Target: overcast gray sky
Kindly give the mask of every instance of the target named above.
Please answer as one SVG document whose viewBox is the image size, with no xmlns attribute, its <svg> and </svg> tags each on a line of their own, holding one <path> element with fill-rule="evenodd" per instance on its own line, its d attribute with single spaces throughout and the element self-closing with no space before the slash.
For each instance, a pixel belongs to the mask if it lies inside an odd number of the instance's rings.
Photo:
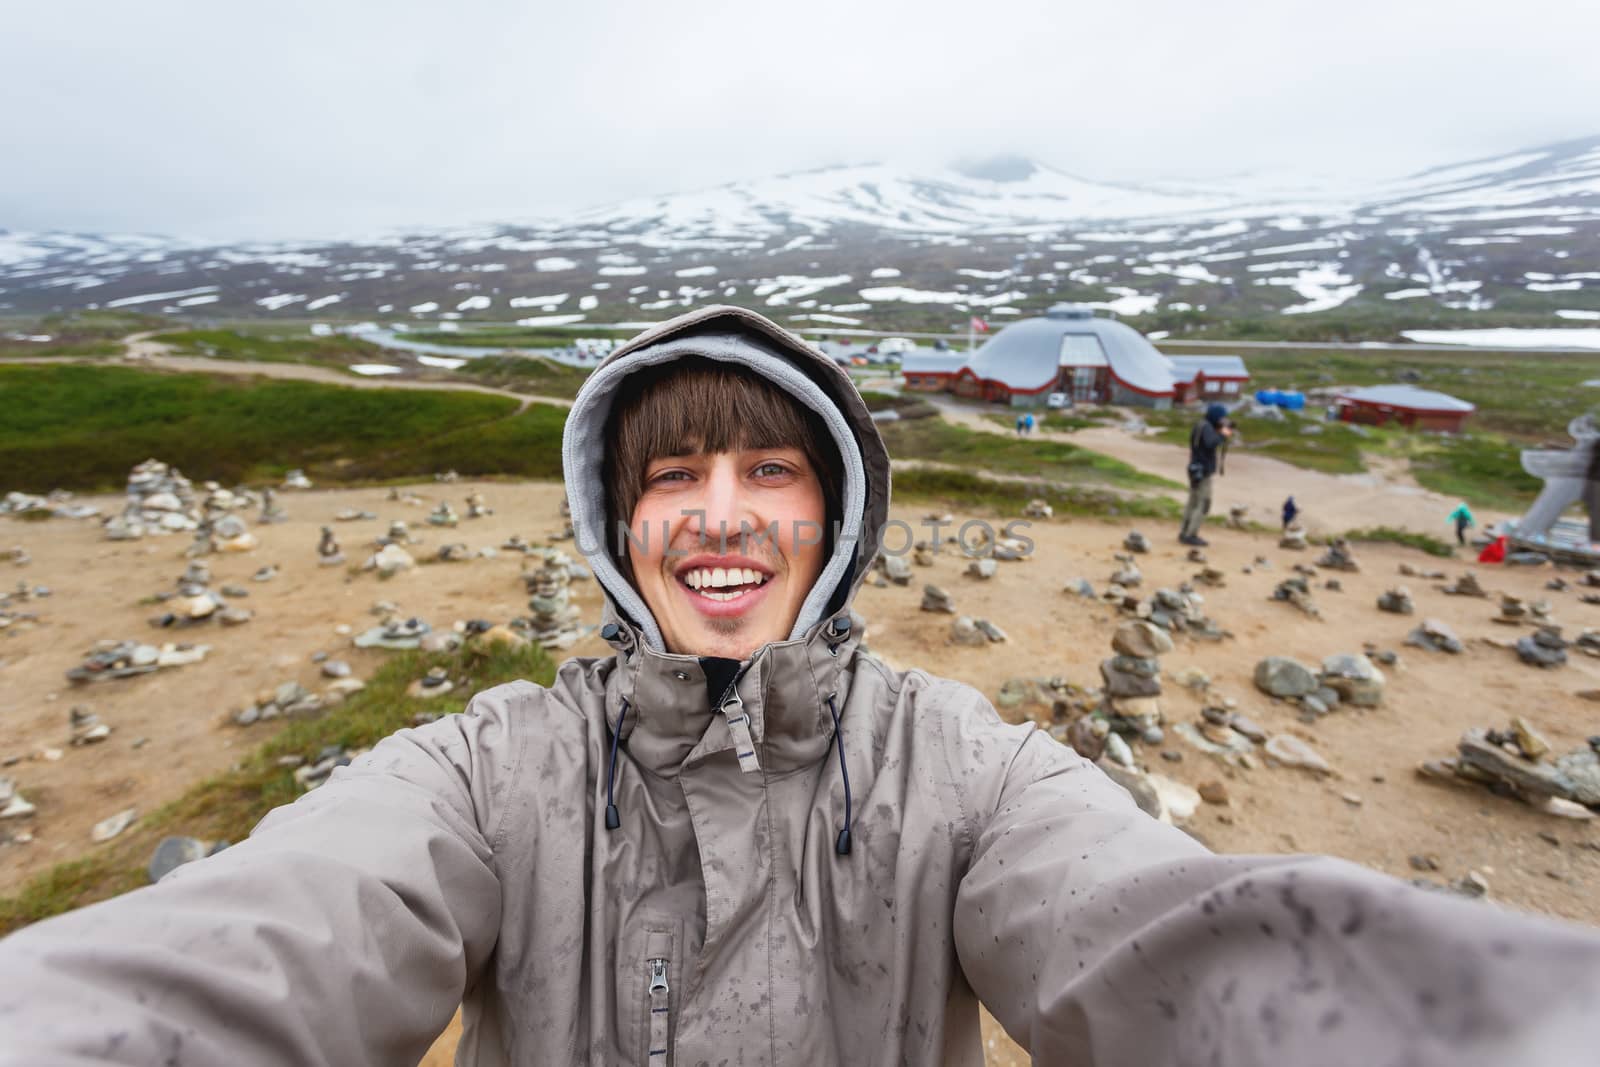
<svg viewBox="0 0 1600 1067">
<path fill-rule="evenodd" d="M 837 162 L 878 160 L 930 167 L 964 156 L 1019 152 L 1091 178 L 1156 180 L 1257 169 L 1378 176 L 1600 132 L 1600 5 L 1576 0 L 1312 0 L 1138 0 L 808 1 L 680 0 L 674 2 L 409 0 L 52 0 L 8 5 L 0 45 L 0 228 L 140 231 L 215 238 L 341 236 L 406 225 L 440 225 L 546 216 L 625 197 L 691 188 Z"/>
</svg>

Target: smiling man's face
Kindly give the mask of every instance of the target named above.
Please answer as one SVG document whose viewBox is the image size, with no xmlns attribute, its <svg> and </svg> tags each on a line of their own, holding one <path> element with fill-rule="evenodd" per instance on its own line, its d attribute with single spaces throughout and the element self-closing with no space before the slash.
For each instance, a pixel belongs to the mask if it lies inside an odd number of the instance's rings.
<svg viewBox="0 0 1600 1067">
<path fill-rule="evenodd" d="M 636 585 L 658 624 L 669 652 L 744 660 L 765 643 L 787 640 L 803 603 L 824 567 L 825 496 L 817 473 L 799 448 L 776 447 L 659 457 L 649 462 L 643 488 L 631 515 L 628 553 Z"/>
</svg>

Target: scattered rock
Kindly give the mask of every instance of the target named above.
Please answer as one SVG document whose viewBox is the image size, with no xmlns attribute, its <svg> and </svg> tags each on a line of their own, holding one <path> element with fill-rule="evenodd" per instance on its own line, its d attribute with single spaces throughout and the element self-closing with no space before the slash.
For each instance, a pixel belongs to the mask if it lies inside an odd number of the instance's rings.
<svg viewBox="0 0 1600 1067">
<path fill-rule="evenodd" d="M 1230 806 L 1230 799 L 1228 791 L 1224 783 L 1219 780 L 1211 780 L 1198 785 L 1198 796 L 1207 803 L 1218 806 Z"/>
<path fill-rule="evenodd" d="M 1135 530 L 1129 532 L 1123 542 L 1123 547 L 1131 553 L 1144 554 L 1150 552 L 1150 546 L 1147 538 L 1142 532 Z"/>
<path fill-rule="evenodd" d="M 924 587 L 923 598 L 920 606 L 920 610 L 949 614 L 956 614 L 956 609 L 951 595 L 936 586 L 929 584 Z"/>
<path fill-rule="evenodd" d="M 99 843 L 111 840 L 127 829 L 137 819 L 137 809 L 130 807 L 95 824 L 91 832 L 92 841 Z"/>
<path fill-rule="evenodd" d="M 967 616 L 958 616 L 952 623 L 950 634 L 950 638 L 954 643 L 971 646 L 982 646 L 988 644 L 988 638 L 977 626 L 975 620 Z"/>
<path fill-rule="evenodd" d="M 1448 625 L 1438 619 L 1425 619 L 1420 626 L 1413 630 L 1406 640 L 1406 644 L 1452 654 L 1460 654 L 1464 648 L 1462 641 Z"/>
<path fill-rule="evenodd" d="M 1146 621 L 1129 621 L 1121 624 L 1114 633 L 1112 640 L 1113 650 L 1124 656 L 1140 658 L 1152 658 L 1171 652 L 1174 647 L 1171 637 L 1162 629 Z"/>
<path fill-rule="evenodd" d="M 1278 697 L 1300 697 L 1312 693 L 1318 686 L 1318 678 L 1311 669 L 1291 658 L 1274 656 L 1261 660 L 1254 670 L 1254 681 L 1257 687 L 1270 695 Z"/>
<path fill-rule="evenodd" d="M 1048 502 L 1041 498 L 1035 498 L 1030 500 L 1024 508 L 1022 513 L 1025 518 L 1036 519 L 1049 518 L 1053 516 L 1053 508 Z"/>
<path fill-rule="evenodd" d="M 997 562 L 992 558 L 970 560 L 965 572 L 969 576 L 985 580 L 992 578 L 997 571 Z"/>
<path fill-rule="evenodd" d="M 418 648 L 423 637 L 431 632 L 431 626 L 417 617 L 404 620 L 391 619 L 357 636 L 354 640 L 355 647 L 368 648 L 375 647 L 396 650 L 413 649 Z"/>
<path fill-rule="evenodd" d="M 384 546 L 367 559 L 361 568 L 365 571 L 377 571 L 381 578 L 390 578 L 400 573 L 414 569 L 416 565 L 415 559 L 404 549 L 397 544 L 389 544 Z"/>
<path fill-rule="evenodd" d="M 984 618 L 978 618 L 973 620 L 975 626 L 991 644 L 1007 641 L 1007 636 L 1001 628 Z"/>
<path fill-rule="evenodd" d="M 167 836 L 157 845 L 147 866 L 147 874 L 150 882 L 155 883 L 179 866 L 204 858 L 212 851 L 209 845 L 195 838 L 182 836 Z"/>
<path fill-rule="evenodd" d="M 1381 703 L 1385 682 L 1384 674 L 1363 654 L 1335 654 L 1324 659 L 1319 681 L 1339 694 L 1342 701 L 1360 707 L 1373 707 Z"/>
<path fill-rule="evenodd" d="M 1306 531 L 1297 527 L 1291 527 L 1282 532 L 1278 546 L 1283 549 L 1295 551 L 1303 551 L 1309 548 Z"/>
<path fill-rule="evenodd" d="M 1285 766 L 1308 770 L 1320 775 L 1332 775 L 1333 768 L 1308 744 L 1295 736 L 1287 734 L 1278 734 L 1269 739 L 1264 747 L 1265 753 L 1272 759 Z"/>
</svg>

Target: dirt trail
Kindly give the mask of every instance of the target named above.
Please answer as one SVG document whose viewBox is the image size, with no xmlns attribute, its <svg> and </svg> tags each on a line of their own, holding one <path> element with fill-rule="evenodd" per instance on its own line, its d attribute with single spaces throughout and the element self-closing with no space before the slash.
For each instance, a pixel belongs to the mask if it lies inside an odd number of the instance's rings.
<svg viewBox="0 0 1600 1067">
<path fill-rule="evenodd" d="M 172 346 L 152 339 L 151 332 L 128 335 L 124 340 L 127 351 L 121 358 L 97 358 L 69 360 L 75 362 L 108 365 L 133 363 L 141 366 L 180 372 L 266 377 L 277 380 L 294 380 L 364 389 L 410 389 L 473 392 L 506 397 L 517 401 L 519 406 L 514 414 L 520 414 L 533 404 L 542 403 L 570 409 L 573 399 L 522 393 L 507 389 L 465 382 L 385 376 L 368 377 L 308 364 L 228 360 L 172 355 Z M 68 361 L 58 357 L 15 357 L 0 361 L 39 363 Z"/>
<path fill-rule="evenodd" d="M 1301 510 L 1301 524 L 1314 534 L 1332 534 L 1365 527 L 1392 526 L 1447 539 L 1451 532 L 1446 517 L 1459 501 L 1420 487 L 1402 464 L 1387 457 L 1368 456 L 1369 472 L 1352 475 L 1336 475 L 1304 469 L 1275 459 L 1239 451 L 1228 455 L 1225 474 L 1217 480 L 1212 514 L 1226 514 L 1231 506 L 1247 506 L 1250 519 L 1276 527 L 1285 497 L 1293 495 Z M 1123 461 L 1146 473 L 1181 482 L 1187 459 L 1185 448 L 1115 426 L 1096 427 L 1067 432 L 1049 431 L 1047 415 L 1044 428 L 1036 430 L 1033 437 L 1078 445 Z M 984 417 L 999 409 L 982 409 L 940 397 L 928 397 L 947 419 L 974 431 L 1006 435 L 1013 433 Z M 1512 517 L 1510 513 L 1480 509 L 1477 516 L 1482 526 Z M 1182 500 L 1181 489 L 1168 494 Z"/>
</svg>

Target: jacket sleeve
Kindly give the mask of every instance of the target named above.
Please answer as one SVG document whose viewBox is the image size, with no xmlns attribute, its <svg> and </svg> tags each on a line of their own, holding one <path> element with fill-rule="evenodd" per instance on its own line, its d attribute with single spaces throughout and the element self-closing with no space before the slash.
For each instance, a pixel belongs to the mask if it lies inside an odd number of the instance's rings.
<svg viewBox="0 0 1600 1067">
<path fill-rule="evenodd" d="M 475 697 L 465 713 L 390 736 L 311 793 L 270 813 L 246 840 L 204 860 L 180 867 L 160 883 L 29 927 L 0 942 L 0 1064 L 33 1067 L 74 1064 L 386 1065 L 418 1061 L 449 1020 L 496 944 L 501 892 L 494 865 L 495 797 L 517 770 L 516 732 L 510 730 L 518 689 L 507 685 Z"/>
<path fill-rule="evenodd" d="M 1487 903 L 1445 897 L 1328 857 L 1216 856 L 1181 831 L 1148 817 L 1098 769 L 1032 726 L 1004 726 L 982 696 L 968 689 L 963 708 L 944 718 L 954 773 L 970 819 L 970 861 L 958 890 L 954 930 L 961 967 L 981 1001 L 1038 1063 L 1086 1065 L 1138 1064 L 1442 1065 L 1575 1062 L 1589 1059 L 1600 1040 L 1600 937 L 1582 928 L 1510 913 Z"/>
</svg>

